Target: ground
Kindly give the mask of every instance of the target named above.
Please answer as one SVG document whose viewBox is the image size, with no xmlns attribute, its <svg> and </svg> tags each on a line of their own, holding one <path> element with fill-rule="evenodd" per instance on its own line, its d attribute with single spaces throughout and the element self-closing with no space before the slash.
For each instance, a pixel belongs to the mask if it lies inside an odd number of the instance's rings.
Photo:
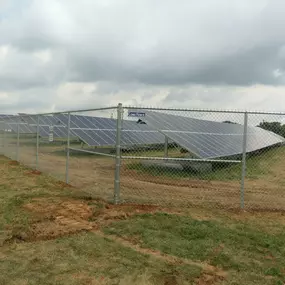
<svg viewBox="0 0 285 285">
<path fill-rule="evenodd" d="M 4 157 L 0 158 L 0 284 L 158 284 L 273 284 L 284 284 L 285 280 L 285 217 L 283 212 L 249 212 L 225 209 L 194 207 L 183 208 L 135 204 L 113 205 L 102 199 L 95 199 L 81 188 L 69 186 L 38 171 L 34 171 Z"/>
<path fill-rule="evenodd" d="M 187 172 L 173 171 L 142 167 L 139 159 L 123 159 L 121 170 L 121 200 L 126 203 L 140 203 L 165 206 L 186 207 L 200 206 L 233 209 L 239 209 L 241 198 L 240 191 L 241 167 L 240 163 L 208 173 L 201 175 Z M 246 210 L 285 210 L 285 197 L 283 188 L 285 184 L 285 170 L 284 166 L 285 146 L 268 150 L 247 160 L 247 176 L 245 182 L 245 189 L 244 202 Z M 115 163 L 113 158 L 95 155 L 80 155 L 71 153 L 69 161 L 69 183 L 80 188 L 94 197 L 99 197 L 109 201 L 113 201 Z M 53 145 L 41 144 L 39 150 L 39 169 L 43 172 L 64 181 L 66 172 L 65 145 Z M 34 167 L 36 159 L 35 152 L 35 145 L 30 143 L 29 145 L 21 141 L 20 145 L 19 158 L 23 164 Z M 163 150 L 146 153 L 135 152 L 128 155 L 157 156 L 163 156 Z M 180 153 L 170 151 L 170 155 L 178 156 Z M 15 151 L 15 144 L 10 148 Z M 81 147 L 77 145 L 73 147 Z"/>
</svg>

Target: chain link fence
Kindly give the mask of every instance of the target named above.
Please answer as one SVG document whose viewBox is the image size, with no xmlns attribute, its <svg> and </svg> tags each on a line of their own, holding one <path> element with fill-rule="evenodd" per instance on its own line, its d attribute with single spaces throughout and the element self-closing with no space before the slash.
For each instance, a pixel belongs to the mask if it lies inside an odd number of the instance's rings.
<svg viewBox="0 0 285 285">
<path fill-rule="evenodd" d="M 115 107 L 55 113 L 31 115 L 27 114 L 11 115 L 0 115 L 0 150 L 2 154 L 27 166 L 55 177 L 59 180 L 81 189 L 91 196 L 101 198 L 114 203 L 132 203 L 179 207 L 200 206 L 232 209 L 263 210 L 285 210 L 285 199 L 283 187 L 285 183 L 285 171 L 283 167 L 285 155 L 284 141 L 285 133 L 285 113 L 246 112 L 209 110 L 179 110 L 173 109 L 124 107 L 120 104 Z"/>
</svg>

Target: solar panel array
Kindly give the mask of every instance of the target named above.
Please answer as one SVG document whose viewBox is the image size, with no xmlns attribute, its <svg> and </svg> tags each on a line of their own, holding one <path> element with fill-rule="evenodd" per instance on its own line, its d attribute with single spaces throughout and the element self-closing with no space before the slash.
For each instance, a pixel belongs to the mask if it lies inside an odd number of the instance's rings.
<svg viewBox="0 0 285 285">
<path fill-rule="evenodd" d="M 147 111 L 145 117 L 145 121 L 148 125 L 157 129 L 163 134 L 193 154 L 200 158 L 207 159 L 211 159 L 221 157 L 226 157 L 243 153 L 242 152 L 244 126 L 239 124 L 231 124 L 205 120 L 173 115 L 152 111 Z M 247 129 L 247 143 L 246 152 L 252 152 L 266 147 L 284 142 L 284 138 L 276 134 L 257 127 L 253 127 L 249 126 Z"/>
<path fill-rule="evenodd" d="M 117 122 L 115 119 L 86 116 L 78 115 L 71 115 L 70 120 L 70 131 L 74 136 L 78 137 L 83 141 L 90 146 L 112 146 L 116 144 L 116 128 Z M 134 145 L 151 144 L 164 143 L 164 136 L 156 130 L 149 127 L 148 125 L 138 124 L 134 121 L 129 121 L 125 120 L 123 122 L 121 138 L 121 144 L 125 146 Z M 60 114 L 55 116 L 63 125 L 68 126 L 68 114 Z"/>
<path fill-rule="evenodd" d="M 70 115 L 70 133 L 71 137 L 77 137 L 90 146 L 114 146 L 116 143 L 117 123 L 116 119 L 76 115 Z M 0 116 L 0 128 L 3 130 L 8 129 L 15 133 L 17 132 L 18 124 L 20 134 L 37 134 L 37 125 L 39 122 L 39 135 L 42 137 L 48 137 L 50 132 L 50 127 L 52 126 L 52 132 L 55 138 L 67 138 L 68 114 L 57 114 L 53 116 L 34 116 L 30 115 L 20 116 Z M 121 139 L 121 144 L 124 146 L 150 144 L 164 143 L 164 136 L 156 130 L 146 125 L 137 124 L 135 121 L 127 121 L 126 119 L 123 123 Z"/>
<path fill-rule="evenodd" d="M 33 127 L 27 124 L 22 120 L 20 116 L 8 115 L 0 115 L 0 126 L 1 130 L 8 130 L 17 133 L 19 127 L 19 132 L 22 133 L 36 133 L 36 128 Z"/>
<path fill-rule="evenodd" d="M 139 124 L 135 121 L 123 120 L 122 124 L 121 145 L 126 146 L 156 144 L 163 144 L 166 137 L 186 149 L 194 155 L 200 158 L 206 159 L 222 157 L 226 157 L 242 153 L 244 125 L 223 123 L 213 121 L 197 119 L 151 111 L 146 110 L 144 120 L 147 124 Z M 15 133 L 19 130 L 20 134 L 37 134 L 37 125 L 39 122 L 39 135 L 42 137 L 48 137 L 51 131 L 51 125 L 54 137 L 61 138 L 67 138 L 68 114 L 61 114 L 36 116 L 28 115 L 22 116 L 4 115 L 0 115 L 0 126 L 1 130 L 9 130 Z M 116 127 L 117 123 L 116 119 L 77 115 L 70 115 L 70 137 L 77 137 L 90 146 L 114 146 L 116 143 Z M 250 152 L 284 142 L 284 138 L 271 132 L 262 129 L 258 127 L 254 127 L 248 126 L 247 146 L 246 151 Z"/>
<path fill-rule="evenodd" d="M 32 116 L 26 115 L 22 116 L 8 115 L 0 115 L 0 126 L 1 130 L 8 130 L 17 133 L 19 126 L 19 134 L 37 134 L 37 124 L 38 116 Z M 53 133 L 55 137 L 67 137 L 67 131 L 66 126 L 62 125 L 58 125 L 56 119 L 52 116 L 39 116 L 39 135 L 42 137 L 48 137 L 50 132 L 50 126 L 53 126 Z"/>
</svg>

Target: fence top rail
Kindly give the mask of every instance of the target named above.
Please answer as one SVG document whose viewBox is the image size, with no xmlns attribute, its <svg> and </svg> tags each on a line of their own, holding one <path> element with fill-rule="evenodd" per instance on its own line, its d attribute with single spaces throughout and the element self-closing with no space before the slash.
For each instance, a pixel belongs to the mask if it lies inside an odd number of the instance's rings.
<svg viewBox="0 0 285 285">
<path fill-rule="evenodd" d="M 157 107 L 135 106 L 123 106 L 124 109 L 133 110 L 138 110 L 161 111 L 168 111 L 185 112 L 189 112 L 212 113 L 222 113 L 239 114 L 243 114 L 248 113 L 246 114 L 267 115 L 281 115 L 279 116 L 285 115 L 285 111 L 260 111 L 254 110 L 256 111 L 244 110 L 211 109 L 187 108 L 175 108 Z M 21 117 L 31 117 L 48 115 L 52 115 L 74 113 L 109 110 L 113 110 L 118 108 L 118 104 L 117 106 L 113 106 L 97 108 L 82 109 L 74 110 L 68 110 L 53 112 L 40 113 L 32 114 L 10 114 L 12 115 L 6 114 L 2 117 L 0 116 L 1 121 L 4 121 L 10 118 Z"/>
<path fill-rule="evenodd" d="M 236 110 L 216 109 L 208 109 L 188 108 L 165 108 L 155 107 L 135 106 L 122 106 L 126 109 L 135 110 L 141 110 L 160 111 L 167 111 L 188 112 L 186 111 L 191 112 L 220 113 L 244 114 L 246 113 L 249 114 L 271 115 L 285 115 L 285 111 L 262 111 L 254 110 L 256 111 L 244 110 Z"/>
<path fill-rule="evenodd" d="M 22 114 L 18 115 L 18 114 L 5 115 L 5 117 L 2 117 L 1 120 L 10 119 L 8 118 L 25 117 L 32 117 L 48 115 L 53 115 L 73 113 L 88 112 L 95 111 L 99 111 L 110 110 L 118 108 L 118 106 L 113 106 L 109 107 L 96 108 L 88 109 L 70 110 L 63 111 L 51 112 L 45 113 L 27 114 Z M 1 114 L 0 116 L 1 118 Z"/>
</svg>

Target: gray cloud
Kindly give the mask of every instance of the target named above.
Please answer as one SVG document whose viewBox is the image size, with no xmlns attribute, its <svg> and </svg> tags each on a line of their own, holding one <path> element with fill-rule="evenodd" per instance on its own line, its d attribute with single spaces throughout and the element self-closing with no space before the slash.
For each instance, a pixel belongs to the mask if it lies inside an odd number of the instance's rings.
<svg viewBox="0 0 285 285">
<path fill-rule="evenodd" d="M 82 107 L 92 104 L 99 105 L 122 101 L 131 104 L 172 104 L 191 104 L 197 106 L 206 103 L 211 106 L 222 104 L 226 107 L 242 98 L 250 102 L 241 92 L 244 88 L 254 94 L 253 85 L 275 86 L 284 87 L 285 58 L 285 19 L 284 14 L 285 2 L 281 0 L 232 0 L 203 1 L 147 0 L 130 1 L 102 0 L 44 0 L 40 1 L 32 0 L 12 0 L 2 3 L 0 15 L 0 93 L 5 92 L 19 101 L 10 103 L 20 108 L 21 102 L 24 109 L 29 107 L 29 102 L 42 109 Z M 82 97 L 79 93 L 84 91 L 83 84 L 94 84 L 94 89 Z M 30 100 L 28 94 L 41 94 L 37 100 Z M 252 95 L 259 104 L 261 99 L 257 99 L 257 95 Z M 269 100 L 261 96 L 264 103 Z"/>
<path fill-rule="evenodd" d="M 265 84 L 283 84 L 283 77 L 273 77 L 273 70 L 284 67 L 284 57 L 282 60 L 278 53 L 285 43 L 285 30 L 281 28 L 285 23 L 282 11 L 285 7 L 284 1 L 236 1 L 218 1 L 201 4 L 187 1 L 158 1 L 138 1 L 134 4 L 129 1 L 108 1 L 107 2 L 86 0 L 79 4 L 77 0 L 59 1 L 26 1 L 31 4 L 18 10 L 19 17 L 5 17 L 0 26 L 1 43 L 15 46 L 27 53 L 43 49 L 61 49 L 67 59 L 62 68 L 68 68 L 68 80 L 88 82 L 105 80 L 123 82 L 135 81 L 150 84 L 166 85 L 191 83 L 245 85 L 258 83 Z"/>
</svg>

